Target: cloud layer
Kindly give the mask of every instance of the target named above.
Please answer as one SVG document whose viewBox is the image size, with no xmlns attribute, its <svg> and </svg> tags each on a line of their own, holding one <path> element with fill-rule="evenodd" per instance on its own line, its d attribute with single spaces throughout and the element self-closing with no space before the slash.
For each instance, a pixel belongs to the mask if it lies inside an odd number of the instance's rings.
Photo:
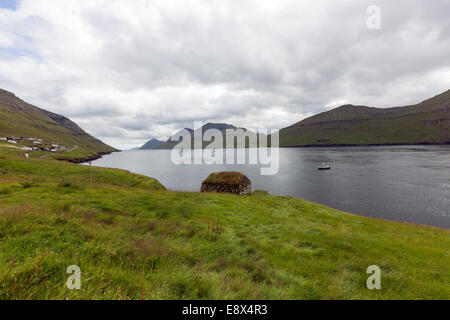
<svg viewBox="0 0 450 320">
<path fill-rule="evenodd" d="M 91 134 L 119 148 L 127 148 L 142 144 L 151 137 L 166 138 L 179 128 L 193 125 L 194 120 L 225 122 L 249 128 L 281 128 L 316 113 L 347 103 L 384 107 L 416 103 L 450 88 L 450 6 L 447 0 L 421 1 L 417 0 L 377 1 L 381 10 L 381 30 L 368 30 L 366 9 L 373 1 L 353 0 L 284 1 L 280 4 L 274 1 L 227 1 L 217 0 L 189 1 L 39 0 L 21 0 L 15 10 L 0 9 L 0 87 L 12 91 L 25 100 L 44 108 L 70 117 Z"/>
</svg>

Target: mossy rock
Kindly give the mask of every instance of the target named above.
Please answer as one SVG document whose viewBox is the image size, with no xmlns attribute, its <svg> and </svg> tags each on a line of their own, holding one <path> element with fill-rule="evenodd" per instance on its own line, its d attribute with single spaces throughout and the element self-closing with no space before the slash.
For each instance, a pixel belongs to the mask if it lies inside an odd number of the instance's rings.
<svg viewBox="0 0 450 320">
<path fill-rule="evenodd" d="M 219 172 L 217 173 L 211 173 L 202 183 L 201 192 L 208 192 L 229 193 L 241 195 L 247 195 L 252 193 L 251 182 L 249 178 L 242 173 L 238 172 Z"/>
</svg>

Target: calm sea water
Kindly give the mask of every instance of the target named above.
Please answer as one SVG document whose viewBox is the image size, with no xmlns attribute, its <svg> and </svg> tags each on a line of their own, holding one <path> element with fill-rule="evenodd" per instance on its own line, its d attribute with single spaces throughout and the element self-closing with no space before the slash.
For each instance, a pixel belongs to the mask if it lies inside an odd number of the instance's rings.
<svg viewBox="0 0 450 320">
<path fill-rule="evenodd" d="M 292 148 L 280 149 L 280 159 L 279 172 L 274 176 L 261 176 L 259 165 L 176 165 L 171 162 L 171 150 L 137 150 L 114 153 L 97 160 L 92 164 L 99 166 L 119 168 L 156 178 L 170 190 L 199 191 L 202 182 L 211 172 L 224 171 L 239 171 L 244 173 L 251 179 L 254 190 L 259 189 L 266 190 L 274 195 L 290 195 L 316 202 L 338 209 L 365 216 L 439 226 L 450 229 L 450 146 L 396 146 L 391 147 L 313 148 Z M 331 171 L 320 171 L 316 169 L 324 161 L 333 166 Z"/>
</svg>

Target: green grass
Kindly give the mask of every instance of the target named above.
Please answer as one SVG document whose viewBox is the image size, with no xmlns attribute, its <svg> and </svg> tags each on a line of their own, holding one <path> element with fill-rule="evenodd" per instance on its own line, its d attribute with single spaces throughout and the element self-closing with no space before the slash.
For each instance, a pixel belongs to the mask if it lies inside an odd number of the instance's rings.
<svg viewBox="0 0 450 320">
<path fill-rule="evenodd" d="M 93 168 L 93 185 L 89 184 L 89 167 L 61 162 L 20 158 L 12 154 L 0 153 L 0 299 L 450 299 L 450 235 L 448 230 L 385 221 L 356 216 L 291 197 L 275 197 L 261 191 L 251 196 L 173 192 L 165 190 L 156 180 L 116 169 Z M 376 264 L 382 269 L 382 290 L 371 291 L 366 288 L 366 267 Z M 71 265 L 79 265 L 82 272 L 82 290 L 68 290 L 65 285 L 67 279 L 66 268 Z"/>
<path fill-rule="evenodd" d="M 90 151 L 84 148 L 81 147 L 69 152 L 59 152 L 55 153 L 38 151 L 34 151 L 30 152 L 30 157 L 35 158 L 39 158 L 44 155 L 46 159 L 60 160 L 79 159 L 84 159 L 94 155 L 98 153 L 95 151 Z M 98 152 L 103 152 L 99 150 Z"/>
</svg>

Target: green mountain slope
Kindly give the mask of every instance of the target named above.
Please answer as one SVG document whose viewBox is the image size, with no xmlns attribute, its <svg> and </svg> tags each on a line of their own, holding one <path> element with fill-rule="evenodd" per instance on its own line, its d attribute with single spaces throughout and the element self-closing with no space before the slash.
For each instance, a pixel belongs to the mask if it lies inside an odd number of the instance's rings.
<svg viewBox="0 0 450 320">
<path fill-rule="evenodd" d="M 115 149 L 88 134 L 72 121 L 65 117 L 39 108 L 29 104 L 16 97 L 13 93 L 0 89 L 0 137 L 9 137 L 13 136 L 20 137 L 32 137 L 42 139 L 46 142 L 52 143 L 54 142 L 72 148 L 77 146 L 72 153 L 56 153 L 54 157 L 66 158 L 77 157 L 86 157 L 95 155 L 101 153 L 115 151 Z"/>
<path fill-rule="evenodd" d="M 284 129 L 280 130 L 280 145 L 285 147 L 294 146 L 359 145 L 384 144 L 439 144 L 450 143 L 450 90 L 416 105 L 383 109 L 364 106 L 345 105 L 327 112 L 319 114 L 304 120 Z"/>
</svg>

